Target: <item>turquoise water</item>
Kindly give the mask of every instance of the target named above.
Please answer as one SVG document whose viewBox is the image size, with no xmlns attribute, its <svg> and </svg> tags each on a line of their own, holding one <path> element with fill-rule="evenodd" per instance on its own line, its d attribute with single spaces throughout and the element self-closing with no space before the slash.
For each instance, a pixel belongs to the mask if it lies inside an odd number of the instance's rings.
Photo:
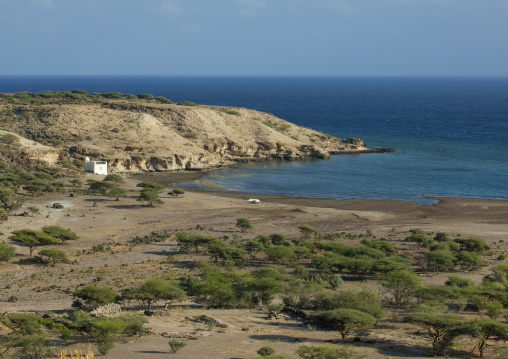
<svg viewBox="0 0 508 359">
<path fill-rule="evenodd" d="M 422 204 L 432 203 L 427 197 L 440 196 L 502 199 L 508 198 L 508 78 L 370 78 L 326 77 L 112 77 L 16 77 L 2 76 L 0 80 L 0 92 L 84 89 L 91 92 L 117 91 L 127 93 L 149 93 L 166 97 L 174 101 L 189 100 L 197 103 L 246 107 L 268 112 L 291 122 L 342 138 L 355 137 L 364 139 L 369 147 L 396 147 L 398 153 L 333 156 L 331 160 L 287 162 L 269 162 L 241 165 L 236 169 L 227 169 L 211 173 L 205 180 L 229 190 L 251 193 L 317 197 L 415 200 Z"/>
</svg>

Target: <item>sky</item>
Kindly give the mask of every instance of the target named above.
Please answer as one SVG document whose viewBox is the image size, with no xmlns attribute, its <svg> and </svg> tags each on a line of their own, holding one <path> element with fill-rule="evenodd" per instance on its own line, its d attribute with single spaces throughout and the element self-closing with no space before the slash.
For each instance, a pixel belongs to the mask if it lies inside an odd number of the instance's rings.
<svg viewBox="0 0 508 359">
<path fill-rule="evenodd" d="M 0 75 L 156 75 L 265 76 L 508 76 L 508 0 L 0 0 Z"/>
</svg>

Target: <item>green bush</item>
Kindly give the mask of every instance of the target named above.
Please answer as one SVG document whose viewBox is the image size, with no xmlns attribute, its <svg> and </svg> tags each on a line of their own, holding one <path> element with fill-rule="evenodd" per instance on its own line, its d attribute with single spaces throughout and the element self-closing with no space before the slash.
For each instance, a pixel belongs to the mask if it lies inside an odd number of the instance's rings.
<svg viewBox="0 0 508 359">
<path fill-rule="evenodd" d="M 377 321 L 373 316 L 367 313 L 352 309 L 337 309 L 324 312 L 315 316 L 315 319 L 319 324 L 332 327 L 334 330 L 338 330 L 344 340 L 349 334 L 370 329 Z"/>
<path fill-rule="evenodd" d="M 115 174 L 107 174 L 103 180 L 104 181 L 114 182 L 119 183 L 124 183 L 125 181 L 121 175 Z"/>
<path fill-rule="evenodd" d="M 9 245 L 4 241 L 0 242 L 0 262 L 6 262 L 15 257 L 16 248 L 13 246 Z"/>
<path fill-rule="evenodd" d="M 189 101 L 181 101 L 177 103 L 177 105 L 184 106 L 197 106 L 197 104 L 193 102 Z"/>
<path fill-rule="evenodd" d="M 170 100 L 166 98 L 161 96 L 156 96 L 158 97 L 153 98 L 157 101 L 164 104 L 171 104 L 174 103 Z"/>
<path fill-rule="evenodd" d="M 300 357 L 304 359 L 351 359 L 359 356 L 353 347 L 343 345 L 339 346 L 317 346 L 313 345 L 309 346 L 303 345 L 298 348 L 296 353 Z"/>
<path fill-rule="evenodd" d="M 240 112 L 239 112 L 235 110 L 230 110 L 226 112 L 228 114 L 237 116 L 241 116 Z"/>
<path fill-rule="evenodd" d="M 177 339 L 171 339 L 168 344 L 171 347 L 172 353 L 176 353 L 183 348 L 187 346 L 187 343 L 181 340 Z"/>
<path fill-rule="evenodd" d="M 263 347 L 257 351 L 257 354 L 261 356 L 267 356 L 275 354 L 275 350 L 273 348 L 269 347 Z"/>
</svg>

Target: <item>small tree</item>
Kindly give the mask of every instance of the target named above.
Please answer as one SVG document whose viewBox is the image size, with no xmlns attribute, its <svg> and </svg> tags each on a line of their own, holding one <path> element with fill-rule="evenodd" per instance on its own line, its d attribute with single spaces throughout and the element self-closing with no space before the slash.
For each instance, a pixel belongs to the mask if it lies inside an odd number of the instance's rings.
<svg viewBox="0 0 508 359">
<path fill-rule="evenodd" d="M 468 251 L 470 252 L 481 253 L 487 250 L 490 250 L 490 247 L 485 240 L 485 239 L 477 237 L 472 237 L 470 238 L 458 238 L 453 241 L 459 244 L 460 244 L 462 250 Z"/>
<path fill-rule="evenodd" d="M 476 339 L 477 341 L 475 348 L 478 348 L 481 358 L 483 357 L 484 351 L 487 348 L 489 340 L 494 339 L 505 341 L 508 341 L 508 325 L 494 320 L 474 320 L 457 326 L 449 331 L 443 340 L 443 344 L 441 346 L 441 354 L 445 351 L 447 347 L 451 345 L 456 338 L 463 335 L 468 335 Z"/>
<path fill-rule="evenodd" d="M 149 207 L 153 207 L 158 204 L 163 204 L 164 202 L 160 199 L 158 194 L 155 191 L 151 190 L 142 190 L 140 194 L 137 200 L 137 201 L 146 202 Z"/>
<path fill-rule="evenodd" d="M 402 270 L 390 272 L 383 277 L 381 281 L 382 285 L 386 288 L 389 293 L 393 295 L 394 299 L 396 305 L 405 305 L 418 287 L 420 287 L 421 283 L 421 279 L 413 272 L 408 270 Z"/>
<path fill-rule="evenodd" d="M 80 238 L 73 231 L 69 230 L 67 230 L 59 226 L 53 225 L 51 226 L 46 226 L 42 228 L 43 232 L 61 241 L 62 244 L 64 244 L 69 240 L 76 240 Z"/>
<path fill-rule="evenodd" d="M 273 348 L 269 347 L 261 347 L 257 352 L 258 355 L 263 356 L 270 356 L 274 354 L 275 354 L 275 350 Z"/>
<path fill-rule="evenodd" d="M 455 256 L 451 251 L 447 250 L 434 250 L 436 251 L 431 251 L 425 254 L 427 258 L 429 264 L 433 266 L 435 270 L 439 271 L 441 270 L 445 271 L 450 269 L 455 266 Z"/>
<path fill-rule="evenodd" d="M 141 287 L 138 292 L 139 295 L 138 298 L 143 304 L 144 302 L 145 309 L 149 311 L 151 305 L 158 300 L 165 300 L 168 306 L 171 302 L 180 300 L 185 297 L 185 291 L 175 282 L 157 278 L 153 278 L 146 281 Z"/>
<path fill-rule="evenodd" d="M 435 234 L 434 240 L 439 242 L 448 241 L 450 240 L 449 234 L 445 232 L 439 232 Z"/>
<path fill-rule="evenodd" d="M 168 194 L 173 196 L 177 197 L 184 194 L 185 193 L 182 189 L 178 188 L 173 189 L 172 191 L 168 192 Z"/>
<path fill-rule="evenodd" d="M 165 187 L 162 185 L 156 183 L 148 182 L 141 182 L 136 185 L 137 187 L 141 187 L 147 190 L 152 190 L 156 192 L 163 190 Z"/>
<path fill-rule="evenodd" d="M 105 304 L 114 302 L 117 295 L 119 294 L 108 288 L 103 287 L 99 287 L 92 285 L 88 285 L 79 290 L 74 293 L 74 296 L 79 299 L 84 301 L 84 303 L 88 309 L 93 309 L 100 306 Z"/>
<path fill-rule="evenodd" d="M 53 249 L 44 249 L 40 251 L 39 251 L 38 255 L 42 257 L 46 257 L 46 263 L 66 262 L 68 259 L 64 251 Z"/>
<path fill-rule="evenodd" d="M 15 256 L 16 248 L 13 246 L 9 245 L 3 241 L 1 242 L 0 243 L 0 262 L 6 262 L 13 258 Z"/>
<path fill-rule="evenodd" d="M 428 236 L 422 233 L 416 233 L 406 238 L 407 241 L 416 242 L 418 246 L 418 250 L 419 249 L 423 246 L 423 247 L 427 247 L 432 243 L 432 239 Z"/>
<path fill-rule="evenodd" d="M 457 262 L 463 271 L 477 270 L 485 265 L 481 257 L 477 253 L 466 251 L 461 251 L 455 255 L 456 262 Z"/>
<path fill-rule="evenodd" d="M 278 245 L 276 246 L 271 246 L 265 249 L 268 256 L 268 258 L 277 264 L 288 264 L 294 262 L 297 258 L 292 248 L 282 245 Z"/>
<path fill-rule="evenodd" d="M 108 196 L 115 198 L 117 202 L 119 199 L 120 198 L 126 198 L 128 197 L 128 193 L 127 190 L 119 187 L 114 187 L 109 191 Z"/>
<path fill-rule="evenodd" d="M 437 306 L 432 306 L 422 305 L 414 310 L 412 314 L 408 316 L 409 320 L 427 330 L 433 341 L 432 345 L 434 349 L 434 354 L 439 354 L 439 342 L 447 332 L 450 329 L 464 322 L 466 320 L 459 315 L 452 313 L 448 313 L 444 312 L 444 309 Z"/>
<path fill-rule="evenodd" d="M 107 174 L 103 180 L 104 181 L 120 183 L 124 183 L 125 181 L 122 176 L 121 176 L 117 174 Z"/>
<path fill-rule="evenodd" d="M 118 335 L 124 331 L 126 327 L 126 323 L 124 323 L 122 319 L 118 318 L 99 318 L 94 321 L 93 322 L 92 332 L 91 332 L 98 350 L 103 355 L 107 354 L 107 352 L 115 347 L 115 341 Z"/>
<path fill-rule="evenodd" d="M 10 232 L 13 234 L 8 238 L 14 241 L 18 242 L 28 247 L 30 251 L 29 257 L 32 257 L 33 250 L 37 246 L 58 244 L 60 242 L 53 237 L 41 231 L 32 230 L 28 229 L 23 229 Z"/>
<path fill-rule="evenodd" d="M 187 343 L 181 340 L 177 339 L 171 339 L 168 344 L 171 347 L 172 353 L 176 353 L 177 352 L 181 349 L 187 346 Z"/>
<path fill-rule="evenodd" d="M 339 331 L 343 339 L 349 334 L 370 329 L 376 322 L 376 319 L 371 315 L 367 313 L 352 309 L 337 309 L 335 310 L 327 311 L 316 316 L 316 320 L 323 325 L 331 326 L 335 330 Z"/>
<path fill-rule="evenodd" d="M 311 239 L 319 237 L 319 231 L 311 226 L 306 224 L 303 224 L 298 226 L 299 229 L 305 239 Z"/>
<path fill-rule="evenodd" d="M 239 227 L 241 231 L 241 232 L 245 232 L 248 230 L 253 228 L 250 222 L 247 218 L 238 218 L 236 223 L 236 227 Z"/>
<path fill-rule="evenodd" d="M 284 234 L 278 233 L 274 233 L 269 236 L 270 242 L 274 245 L 278 246 L 279 245 L 290 245 L 290 242 L 287 240 L 287 236 Z"/>
<path fill-rule="evenodd" d="M 248 283 L 248 288 L 253 292 L 260 298 L 263 305 L 268 306 L 274 298 L 276 294 L 280 293 L 282 289 L 282 282 L 274 278 L 265 277 L 263 278 L 252 278 Z"/>
<path fill-rule="evenodd" d="M 98 193 L 102 195 L 107 195 L 110 190 L 115 187 L 116 187 L 116 183 L 112 182 L 104 181 L 92 181 L 90 183 L 88 191 L 92 193 Z"/>
</svg>

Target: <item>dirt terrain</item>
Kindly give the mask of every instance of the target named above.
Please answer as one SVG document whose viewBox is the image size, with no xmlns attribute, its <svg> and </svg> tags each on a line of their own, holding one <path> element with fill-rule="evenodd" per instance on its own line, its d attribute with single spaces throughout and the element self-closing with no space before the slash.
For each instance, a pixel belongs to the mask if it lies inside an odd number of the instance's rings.
<svg viewBox="0 0 508 359">
<path fill-rule="evenodd" d="M 502 201 L 445 198 L 430 207 L 408 202 L 357 200 L 338 201 L 327 199 L 293 198 L 247 194 L 188 191 L 179 198 L 167 195 L 171 182 L 183 179 L 181 174 L 148 175 L 131 178 L 122 187 L 128 189 L 130 198 L 114 199 L 83 194 L 72 197 L 67 194 L 53 194 L 38 198 L 27 198 L 27 205 L 36 206 L 41 213 L 30 216 L 12 216 L 0 225 L 1 239 L 6 241 L 11 231 L 24 228 L 39 229 L 46 225 L 56 224 L 76 232 L 81 238 L 58 247 L 66 252 L 72 263 L 49 266 L 23 262 L 28 255 L 28 248 L 9 242 L 18 248 L 16 258 L 9 263 L 0 265 L 0 312 L 29 311 L 70 311 L 73 299 L 72 294 L 79 285 L 95 284 L 109 287 L 117 291 L 135 286 L 153 276 L 168 275 L 173 278 L 195 272 L 193 262 L 209 260 L 207 256 L 180 253 L 173 238 L 165 242 L 133 246 L 130 242 L 132 238 L 156 232 L 185 230 L 196 231 L 197 224 L 203 229 L 198 232 L 221 238 L 225 236 L 249 239 L 261 234 L 284 233 L 291 237 L 299 237 L 298 224 L 309 224 L 323 234 L 341 232 L 360 234 L 369 231 L 379 238 L 391 236 L 391 241 L 401 253 L 417 253 L 416 245 L 403 241 L 409 229 L 420 228 L 427 232 L 445 231 L 454 236 L 485 238 L 494 250 L 492 255 L 484 258 L 489 265 L 467 276 L 478 282 L 490 271 L 490 266 L 499 262 L 496 257 L 507 250 L 505 240 L 508 233 L 508 202 Z M 300 320 L 266 319 L 266 308 L 261 307 L 250 310 L 232 310 L 206 309 L 202 304 L 189 299 L 174 306 L 162 316 L 150 317 L 151 334 L 119 344 L 107 355 L 111 358 L 166 358 L 169 352 L 168 339 L 171 335 L 188 339 L 188 346 L 171 357 L 178 358 L 195 358 L 203 355 L 207 358 L 257 358 L 256 351 L 265 346 L 273 347 L 279 353 L 296 359 L 295 349 L 303 343 L 319 343 L 342 342 L 339 333 L 322 328 L 312 329 Z M 426 357 L 431 339 L 420 329 L 401 320 L 408 311 L 388 305 L 389 313 L 371 332 L 359 334 L 361 341 L 354 344 L 360 352 L 365 352 L 369 358 Z M 143 206 L 136 200 L 139 190 L 134 184 L 143 179 L 166 183 L 168 189 L 160 193 L 164 204 L 153 208 Z M 365 286 L 374 288 L 383 296 L 383 291 L 375 280 L 353 281 L 345 276 L 345 286 Z M 227 324 L 227 328 L 209 328 L 194 318 L 207 315 Z M 422 275 L 424 283 L 443 284 L 450 273 Z M 254 228 L 243 234 L 235 226 L 238 217 L 249 218 Z M 102 245 L 108 249 L 90 254 L 92 248 Z M 84 337 L 71 337 L 71 343 L 83 342 Z M 252 197 L 261 199 L 257 205 L 247 201 Z M 472 349 L 472 345 L 464 341 L 462 350 Z M 274 266 L 261 258 L 258 265 Z M 53 203 L 62 203 L 63 209 L 53 209 Z M 17 302 L 7 302 L 8 297 L 15 297 Z M 163 311 L 163 306 L 154 306 L 155 311 Z M 500 357 L 491 350 L 488 357 Z M 88 178 L 103 179 L 89 174 Z"/>
</svg>

